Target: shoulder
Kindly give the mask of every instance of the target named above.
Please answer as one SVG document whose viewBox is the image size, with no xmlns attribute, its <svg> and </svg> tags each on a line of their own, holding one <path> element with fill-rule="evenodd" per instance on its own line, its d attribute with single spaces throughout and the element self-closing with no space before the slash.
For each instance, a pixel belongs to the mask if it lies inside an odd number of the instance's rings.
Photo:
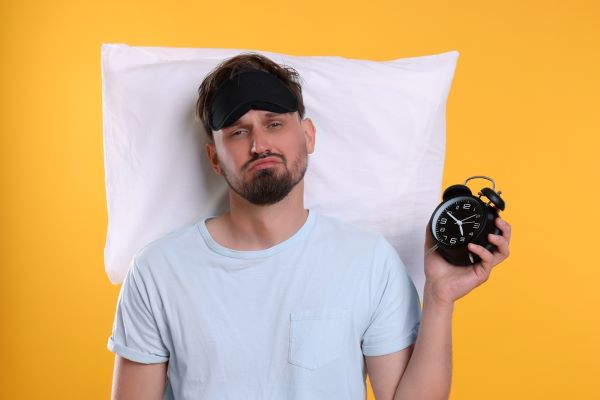
<svg viewBox="0 0 600 400">
<path fill-rule="evenodd" d="M 412 283 L 406 265 L 395 248 L 387 238 L 381 233 L 367 229 L 351 222 L 345 221 L 329 216 L 319 215 L 317 241 L 330 243 L 332 255 L 336 260 L 344 260 L 344 265 L 355 269 L 358 275 L 364 278 L 363 282 L 369 287 L 369 292 L 375 295 L 381 295 L 390 282 L 396 282 L 392 285 L 396 290 L 412 291 Z"/>
<path fill-rule="evenodd" d="M 170 231 L 149 242 L 140 248 L 133 256 L 133 263 L 135 267 L 141 270 L 150 268 L 151 264 L 153 269 L 157 269 L 160 264 L 168 264 L 168 260 L 182 255 L 191 248 L 197 247 L 197 221 L 192 223 L 186 224 Z"/>
<path fill-rule="evenodd" d="M 354 236 L 364 238 L 374 238 L 378 236 L 382 236 L 380 233 L 370 230 L 362 226 L 358 223 L 340 219 L 340 218 L 318 212 L 316 212 L 319 229 L 329 231 L 329 233 L 336 233 L 347 236 Z"/>
<path fill-rule="evenodd" d="M 333 241 L 349 251 L 366 252 L 370 254 L 374 254 L 392 250 L 395 252 L 394 248 L 384 236 L 383 234 L 369 229 L 354 222 L 344 220 L 331 216 L 319 213 L 318 220 L 316 225 L 317 235 L 322 237 L 329 241 Z"/>
<path fill-rule="evenodd" d="M 363 260 L 368 257 L 375 273 L 383 273 L 386 271 L 393 273 L 406 270 L 406 266 L 395 248 L 391 243 L 382 233 L 368 229 L 355 223 L 343 220 L 330 216 L 319 214 L 319 234 L 328 241 L 333 240 L 335 244 L 339 249 L 343 249 L 350 256 L 356 257 L 360 256 Z"/>
</svg>

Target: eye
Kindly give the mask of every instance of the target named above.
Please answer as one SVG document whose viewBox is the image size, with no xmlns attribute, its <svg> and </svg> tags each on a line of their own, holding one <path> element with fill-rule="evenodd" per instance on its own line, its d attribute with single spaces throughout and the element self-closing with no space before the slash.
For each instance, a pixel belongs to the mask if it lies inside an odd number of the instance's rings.
<svg viewBox="0 0 600 400">
<path fill-rule="evenodd" d="M 282 126 L 283 124 L 279 122 L 278 123 L 277 121 L 272 123 L 268 126 Z"/>
<path fill-rule="evenodd" d="M 229 135 L 232 136 L 238 136 L 244 132 L 243 130 L 238 130 L 233 132 Z"/>
</svg>

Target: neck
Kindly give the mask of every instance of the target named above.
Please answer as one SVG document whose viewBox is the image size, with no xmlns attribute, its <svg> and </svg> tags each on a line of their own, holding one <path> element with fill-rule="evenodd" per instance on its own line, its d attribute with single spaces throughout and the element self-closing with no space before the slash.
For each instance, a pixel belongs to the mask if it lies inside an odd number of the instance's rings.
<svg viewBox="0 0 600 400">
<path fill-rule="evenodd" d="M 308 217 L 308 211 L 304 207 L 303 197 L 304 193 L 304 182 L 302 179 L 284 199 L 275 204 L 266 206 L 259 206 L 248 202 L 230 189 L 229 194 L 230 210 L 223 215 L 223 222 L 229 234 L 230 240 L 234 249 L 255 250 L 268 248 L 284 241 L 290 237 L 302 227 Z"/>
</svg>

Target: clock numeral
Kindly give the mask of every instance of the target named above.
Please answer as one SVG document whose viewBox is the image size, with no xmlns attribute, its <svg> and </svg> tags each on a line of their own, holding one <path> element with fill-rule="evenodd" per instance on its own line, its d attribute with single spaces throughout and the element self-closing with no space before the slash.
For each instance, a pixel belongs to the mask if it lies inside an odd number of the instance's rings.
<svg viewBox="0 0 600 400">
<path fill-rule="evenodd" d="M 463 209 L 468 210 L 471 208 L 471 204 L 470 203 L 466 203 L 463 205 Z"/>
<path fill-rule="evenodd" d="M 445 218 L 441 218 L 440 220 L 440 224 L 445 224 L 447 223 L 447 219 Z"/>
<path fill-rule="evenodd" d="M 470 236 L 474 236 L 472 235 L 475 233 L 471 232 L 469 234 Z"/>
<path fill-rule="evenodd" d="M 464 242 L 465 241 L 465 237 L 461 237 L 460 240 L 460 242 Z"/>
<path fill-rule="evenodd" d="M 450 243 L 451 244 L 456 244 L 457 240 L 456 238 L 451 238 Z"/>
<path fill-rule="evenodd" d="M 474 229 L 478 229 L 480 225 L 480 223 L 474 223 L 473 227 Z"/>
<path fill-rule="evenodd" d="M 444 240 L 447 240 L 448 236 L 446 235 L 442 235 L 444 236 Z"/>
<path fill-rule="evenodd" d="M 440 227 L 440 232 L 445 232 L 445 228 L 443 226 L 441 229 Z"/>
</svg>

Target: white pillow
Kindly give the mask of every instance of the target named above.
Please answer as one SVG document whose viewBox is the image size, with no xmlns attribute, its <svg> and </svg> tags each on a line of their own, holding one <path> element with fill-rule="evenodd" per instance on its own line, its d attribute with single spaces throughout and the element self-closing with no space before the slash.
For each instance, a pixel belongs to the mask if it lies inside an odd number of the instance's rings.
<svg viewBox="0 0 600 400">
<path fill-rule="evenodd" d="M 424 283 L 423 254 L 426 224 L 440 198 L 445 151 L 445 116 L 446 102 L 459 53 L 455 51 L 434 55 L 383 61 L 361 60 L 330 56 L 295 56 L 256 50 L 278 63 L 294 67 L 302 77 L 306 116 L 314 121 L 316 128 L 316 149 L 309 157 L 309 165 L 305 177 L 305 207 L 361 226 L 384 235 L 395 248 L 406 265 L 421 297 Z M 102 44 L 103 131 L 104 135 L 105 177 L 108 208 L 108 229 L 104 255 L 105 269 L 112 283 L 122 282 L 135 252 L 149 242 L 205 216 L 219 214 L 227 210 L 227 184 L 210 169 L 204 148 L 207 138 L 194 114 L 198 88 L 204 77 L 222 60 L 249 50 L 225 49 L 134 47 L 122 44 Z"/>
</svg>

